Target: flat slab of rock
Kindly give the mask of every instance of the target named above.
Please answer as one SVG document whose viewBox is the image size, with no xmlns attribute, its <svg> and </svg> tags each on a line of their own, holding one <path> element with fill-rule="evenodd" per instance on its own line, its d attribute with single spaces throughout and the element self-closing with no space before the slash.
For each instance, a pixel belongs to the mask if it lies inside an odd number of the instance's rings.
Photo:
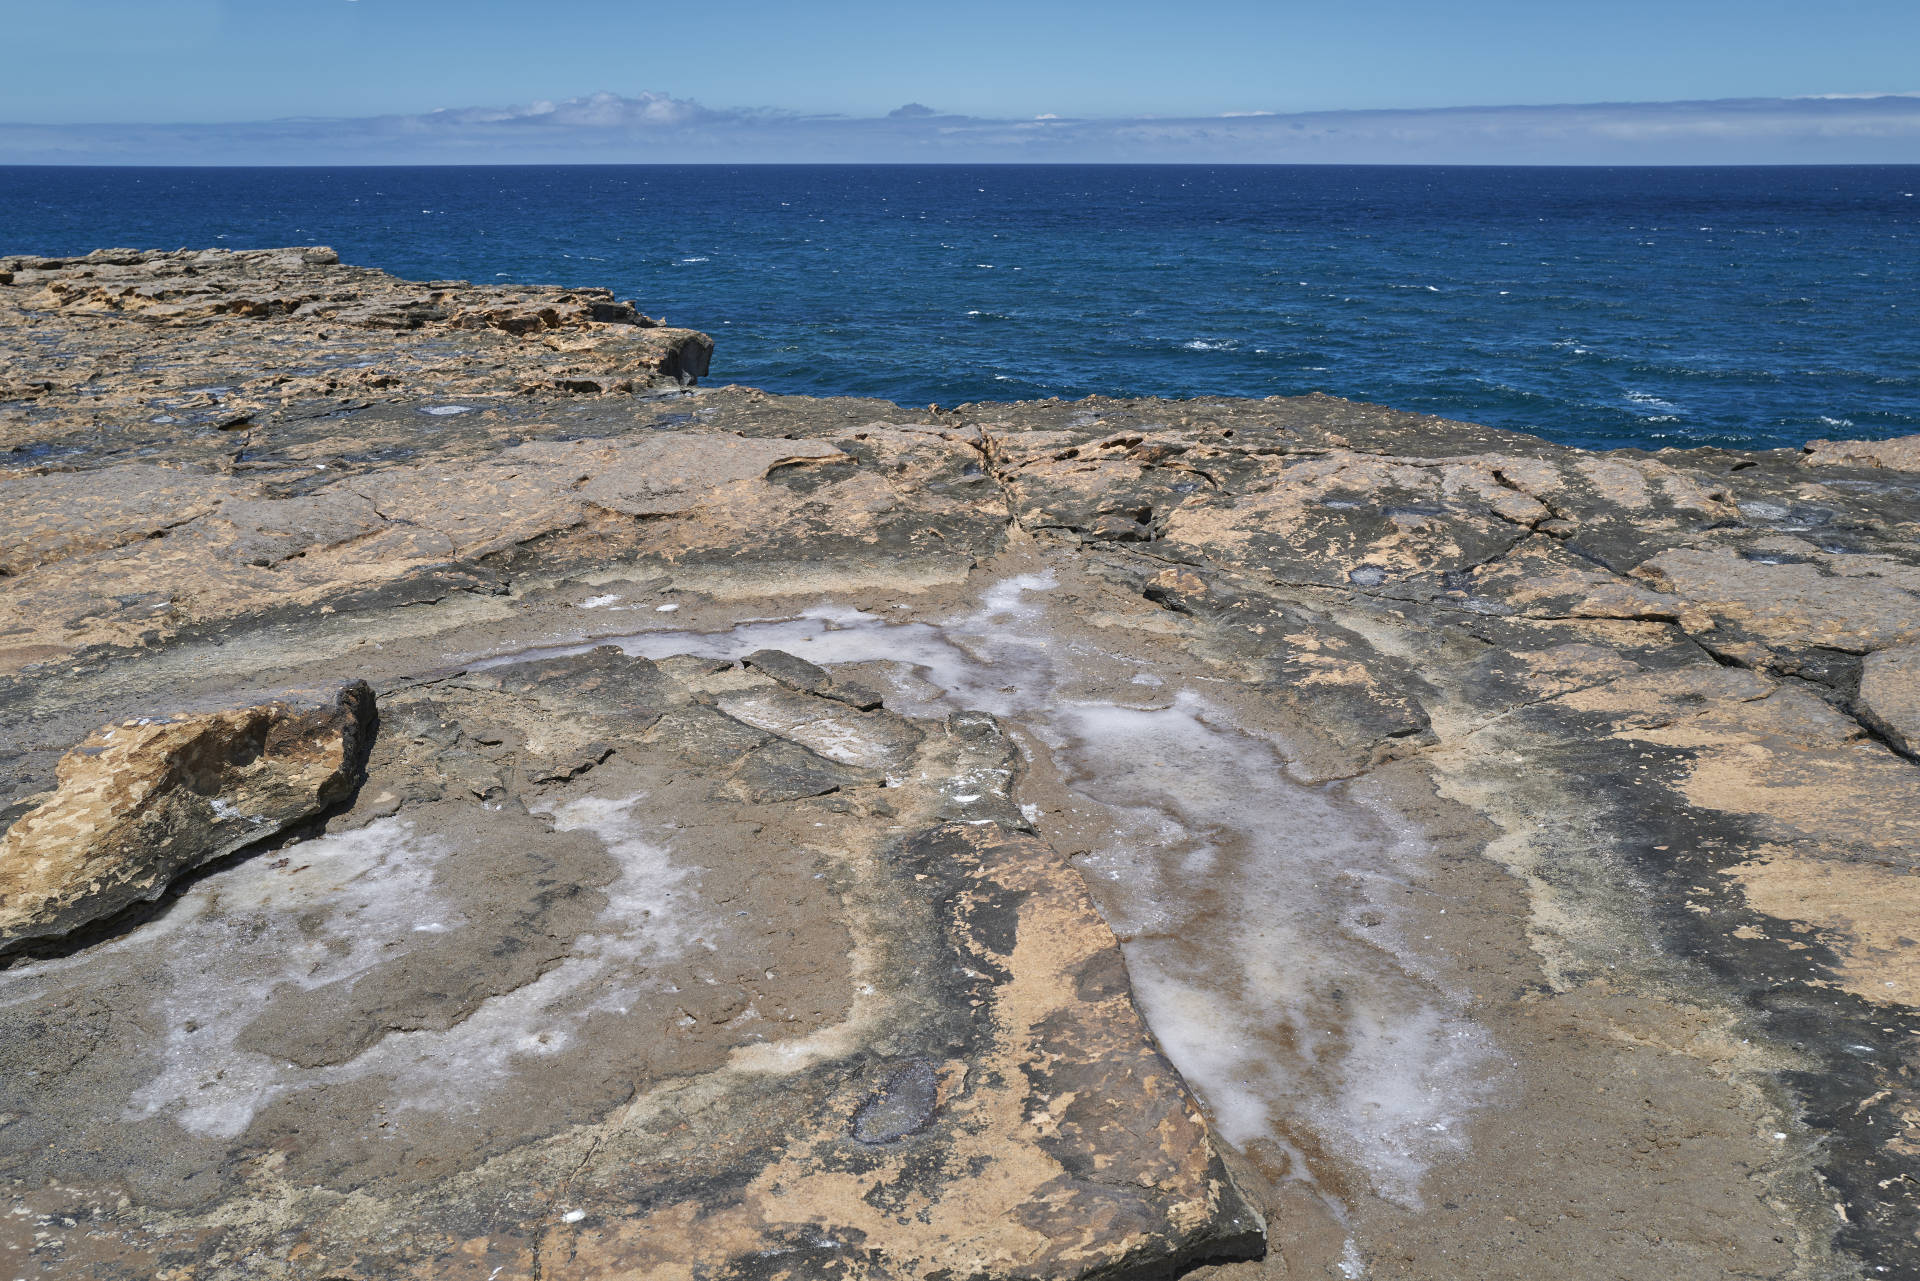
<svg viewBox="0 0 1920 1281">
<path fill-rule="evenodd" d="M 1920 471 L 1920 436 L 1907 436 L 1883 441 L 1838 441 L 1818 440 L 1807 443 L 1804 450 L 1804 460 L 1808 465 L 1883 468 L 1906 471 Z"/>
<path fill-rule="evenodd" d="M 713 344 L 703 333 L 664 327 L 607 290 L 406 281 L 375 270 L 344 265 L 325 246 L 268 250 L 102 251 L 78 258 L 0 257 L 0 402 L 27 402 L 41 448 L 25 448 L 29 462 L 65 452 L 43 438 L 48 432 L 84 451 L 87 430 L 138 428 L 176 441 L 211 433 L 244 441 L 277 414 L 339 412 L 410 393 L 432 397 L 426 408 L 451 416 L 476 410 L 458 400 L 537 392 L 622 396 L 690 385 L 706 372 Z M 16 423 L 0 422 L 0 451 L 23 452 Z M 61 358 L 45 368 L 49 336 L 65 333 L 52 345 Z M 66 394 L 85 386 L 84 405 L 67 403 Z"/>
<path fill-rule="evenodd" d="M 1157 1276 L 1186 1260 L 1259 1252 L 1262 1226 L 1224 1171 L 1194 1102 L 1139 1020 L 1119 950 L 1071 865 L 1023 827 L 1008 795 L 1017 756 L 989 717 L 950 727 L 798 693 L 735 666 L 656 664 L 602 649 L 403 689 L 387 696 L 360 801 L 321 837 L 219 871 L 109 951 L 0 972 L 0 1162 L 34 1207 L 91 1205 L 85 1228 L 33 1246 L 44 1275 L 248 1277 L 270 1256 L 295 1277 L 928 1276 L 1008 1277 Z M 802 740 L 827 721 L 838 757 L 861 752 L 858 768 L 817 754 Z M 763 780 L 805 774 L 829 785 L 770 789 Z"/>
<path fill-rule="evenodd" d="M 1905 646 L 1871 653 L 1863 662 L 1858 699 L 1862 716 L 1883 733 L 1891 744 L 1909 755 L 1920 756 L 1920 646 Z"/>
<path fill-rule="evenodd" d="M 890 456 L 910 452 L 921 475 L 960 474 L 974 456 L 965 444 L 936 437 L 879 442 L 872 431 L 842 442 L 759 438 L 691 428 L 615 441 L 529 440 L 476 459 L 437 457 L 355 472 L 324 467 L 219 474 L 139 464 L 0 477 L 9 520 L 0 540 L 0 568 L 12 570 L 0 599 L 0 672 L 14 671 L 92 646 L 149 644 L 271 609 L 309 616 L 495 587 L 499 560 L 533 544 L 550 564 L 602 565 L 609 556 L 658 555 L 676 561 L 737 562 L 739 546 L 751 543 L 760 557 L 805 560 L 827 538 L 843 549 L 897 565 L 991 546 L 1003 533 L 1004 509 L 991 491 L 893 493 Z M 824 503 L 812 488 L 822 480 L 837 491 Z"/>
</svg>

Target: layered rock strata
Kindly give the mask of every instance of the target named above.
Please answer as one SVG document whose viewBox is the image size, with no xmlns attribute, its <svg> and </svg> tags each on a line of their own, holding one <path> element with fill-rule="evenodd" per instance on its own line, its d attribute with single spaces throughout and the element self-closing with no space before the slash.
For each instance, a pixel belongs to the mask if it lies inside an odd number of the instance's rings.
<svg viewBox="0 0 1920 1281">
<path fill-rule="evenodd" d="M 208 447 L 243 456 L 258 425 L 332 419 L 397 403 L 451 415 L 460 399 L 538 395 L 628 395 L 691 385 L 705 374 L 713 344 L 703 333 L 663 326 L 604 289 L 405 281 L 376 270 L 343 265 L 328 247 L 263 250 L 97 251 L 80 258 L 0 257 L 0 458 L 29 463 L 82 453 L 104 432 L 122 448 L 162 450 L 179 462 Z M 387 444 L 358 433 L 364 452 Z"/>
<path fill-rule="evenodd" d="M 1817 442 L 1804 451 L 1605 452 L 1329 399 L 1041 402 L 926 411 L 720 388 L 638 398 L 591 372 L 635 359 L 626 337 L 561 353 L 541 337 L 648 329 L 580 311 L 529 333 L 457 319 L 486 309 L 452 288 L 417 329 L 351 329 L 302 302 L 275 312 L 89 291 L 80 272 L 168 272 L 200 256 L 118 255 L 53 265 L 0 264 L 10 387 L 0 603 L 0 799 L 11 868 L 73 800 L 96 731 L 143 717 L 244 717 L 266 691 L 363 678 L 381 707 L 357 788 L 321 806 L 282 806 L 287 833 L 242 849 L 204 815 L 188 830 L 218 869 L 0 970 L 0 1171 L 12 1200 L 0 1256 L 47 1276 L 1144 1276 L 1255 1251 L 1265 1215 L 1265 1261 L 1206 1264 L 1221 1276 L 1534 1277 L 1572 1266 L 1615 1275 L 1829 1277 L 1920 1273 L 1920 1140 L 1914 654 L 1920 651 L 1920 483 L 1908 442 Z M 1171 767 L 1172 739 L 1128 736 L 1132 716 L 1170 712 L 1282 753 L 1299 790 L 1401 852 L 1330 870 L 1282 837 L 1232 845 L 1233 803 L 1205 800 L 1208 750 L 1179 759 L 1191 805 L 1099 774 Z M 1101 869 L 1185 843 L 1166 901 L 1205 902 L 1212 848 L 1249 860 L 1218 898 L 1326 892 L 1325 947 L 1387 957 L 1438 1013 L 1370 1024 L 1361 987 L 1307 958 L 1229 971 L 1221 957 L 1268 955 L 1239 904 L 1149 921 L 1134 885 Z M 250 395 L 245 428 L 153 412 L 148 370 L 198 371 L 264 328 L 371 362 L 425 362 L 377 391 Z M 1273 1033 L 1206 1020 L 1265 1000 L 1307 1079 L 1263 1095 L 1222 1067 L 1230 1040 Z M 349 276 L 365 298 L 421 289 L 291 250 L 218 270 Z M 1440 1085 L 1442 1043 L 1466 1047 L 1484 1089 Z M 1074 742 L 1068 707 L 1114 725 L 1105 756 Z M 239 785 L 225 774 L 179 794 L 208 814 Z M 126 867 L 134 844 L 101 841 L 87 855 Z"/>
</svg>

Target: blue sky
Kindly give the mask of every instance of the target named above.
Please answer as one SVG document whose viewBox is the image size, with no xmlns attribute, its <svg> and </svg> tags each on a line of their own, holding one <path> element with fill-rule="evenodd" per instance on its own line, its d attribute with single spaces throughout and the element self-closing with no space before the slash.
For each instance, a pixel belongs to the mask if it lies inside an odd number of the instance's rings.
<svg viewBox="0 0 1920 1281">
<path fill-rule="evenodd" d="M 0 82 L 0 163 L 426 163 L 874 161 L 1117 161 L 1431 163 L 1920 163 L 1920 0 L 1222 0 L 1192 4 L 986 0 L 965 3 L 575 0 L 0 0 L 0 29 L 14 53 Z"/>
<path fill-rule="evenodd" d="M 1205 115 L 1240 112 L 1779 97 L 1920 90 L 1920 1 L 1906 0 L 1219 0 L 1183 5 L 1135 1 L 975 0 L 971 3 L 853 0 L 824 4 L 739 0 L 644 4 L 614 0 L 0 0 L 0 25 L 13 52 L 0 83 L 0 121 L 36 123 L 253 121 L 291 116 L 361 117 L 653 91 L 715 107 L 876 116 L 910 101 L 973 117 Z"/>
</svg>

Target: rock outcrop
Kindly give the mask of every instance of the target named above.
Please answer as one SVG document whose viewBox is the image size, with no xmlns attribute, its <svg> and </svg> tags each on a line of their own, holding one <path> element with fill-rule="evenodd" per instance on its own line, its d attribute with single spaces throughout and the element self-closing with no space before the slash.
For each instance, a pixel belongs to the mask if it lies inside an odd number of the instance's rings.
<svg viewBox="0 0 1920 1281">
<path fill-rule="evenodd" d="M 1920 471 L 1920 435 L 1878 441 L 1839 441 L 1815 440 L 1804 447 L 1805 461 L 1811 466 L 1841 466 L 1882 468 L 1905 471 Z"/>
<path fill-rule="evenodd" d="M 329 690 L 286 692 L 268 701 L 228 710 L 143 717 L 101 729 L 63 756 L 55 770 L 55 794 L 16 818 L 0 839 L 0 954 L 33 939 L 65 935 L 139 901 L 156 899 L 182 874 L 266 839 L 344 799 L 355 781 L 373 719 L 373 693 L 358 680 Z"/>
<path fill-rule="evenodd" d="M 0 1259 L 51 1276 L 895 1277 L 1258 1276 L 1834 1276 L 1920 1273 L 1919 883 L 1920 483 L 1908 442 L 1817 442 L 1805 451 L 1581 452 L 1522 435 L 1323 398 L 977 404 L 944 411 L 678 386 L 705 344 L 643 324 L 599 293 L 411 285 L 293 251 L 0 263 L 0 340 L 9 344 L 0 477 L 0 876 L 27 850 L 71 850 L 28 951 L 0 973 Z M 357 788 L 346 703 L 259 712 L 257 689 L 314 686 L 364 678 L 381 708 Z M 254 848 L 102 937 L 66 934 L 183 871 L 155 831 L 209 857 Z M 306 716 L 337 726 L 294 754 L 193 752 Z M 332 373 L 288 368 L 325 343 Z"/>
<path fill-rule="evenodd" d="M 211 430 L 232 435 L 221 447 L 242 447 L 264 419 L 314 420 L 402 401 L 453 417 L 461 400 L 561 393 L 569 396 L 626 395 L 691 385 L 707 372 L 712 342 L 699 332 L 664 327 L 603 289 L 402 281 L 383 272 L 342 265 L 328 247 L 267 250 L 97 251 L 80 258 L 0 257 L 0 404 L 0 463 L 58 460 L 105 432 L 122 444 L 178 448 Z"/>
</svg>

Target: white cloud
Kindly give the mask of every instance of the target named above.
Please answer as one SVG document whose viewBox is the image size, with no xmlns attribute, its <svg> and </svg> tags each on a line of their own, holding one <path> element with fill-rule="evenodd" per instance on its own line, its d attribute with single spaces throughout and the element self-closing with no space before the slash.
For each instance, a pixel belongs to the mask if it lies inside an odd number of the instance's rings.
<svg viewBox="0 0 1920 1281">
<path fill-rule="evenodd" d="M 773 109 L 718 109 L 656 91 L 627 96 L 605 93 L 505 107 L 458 107 L 416 115 L 215 125 L 0 126 L 0 163 L 343 163 L 893 161 L 1156 161 L 1308 163 L 1920 163 L 1920 96 L 1910 94 L 1660 103 L 1562 105 L 1277 114 L 1246 110 L 1202 118 L 1061 118 L 1052 112 L 1020 121 L 958 116 L 911 103 L 882 117 L 810 116 Z"/>
</svg>

